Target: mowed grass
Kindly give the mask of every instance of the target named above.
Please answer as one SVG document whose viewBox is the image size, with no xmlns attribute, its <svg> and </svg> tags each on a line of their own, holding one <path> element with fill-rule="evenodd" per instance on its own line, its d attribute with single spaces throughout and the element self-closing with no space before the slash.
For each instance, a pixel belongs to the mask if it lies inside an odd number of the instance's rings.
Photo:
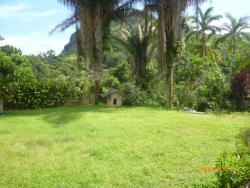
<svg viewBox="0 0 250 188">
<path fill-rule="evenodd" d="M 152 187 L 213 187 L 215 180 L 214 173 L 205 173 L 203 169 L 214 167 L 217 157 L 224 151 L 230 151 L 234 150 L 235 137 L 242 127 L 250 127 L 250 114 L 201 115 L 175 111 L 168 111 L 164 109 L 144 108 L 140 107 L 134 108 L 109 108 L 101 106 L 84 106 L 82 107 L 69 107 L 31 111 L 14 111 L 0 117 L 0 188 L 23 187 L 27 188 L 32 187 L 50 188 L 77 187 L 143 187 L 147 188 Z"/>
</svg>

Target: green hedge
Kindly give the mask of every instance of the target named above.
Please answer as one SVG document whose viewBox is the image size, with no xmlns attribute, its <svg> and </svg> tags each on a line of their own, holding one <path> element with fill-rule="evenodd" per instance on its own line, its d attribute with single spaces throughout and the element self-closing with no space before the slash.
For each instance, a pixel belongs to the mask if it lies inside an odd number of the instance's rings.
<svg viewBox="0 0 250 188">
<path fill-rule="evenodd" d="M 38 81 L 34 82 L 31 84 L 21 84 L 15 83 L 11 85 L 10 89 L 7 90 L 9 94 L 10 100 L 13 103 L 19 102 L 23 102 L 24 103 L 26 108 L 34 108 L 32 109 L 39 108 L 54 107 L 62 105 L 65 103 L 66 99 L 77 95 L 78 96 L 82 95 L 81 92 L 77 92 L 75 87 L 69 82 L 68 83 L 52 80 L 54 81 Z"/>
</svg>

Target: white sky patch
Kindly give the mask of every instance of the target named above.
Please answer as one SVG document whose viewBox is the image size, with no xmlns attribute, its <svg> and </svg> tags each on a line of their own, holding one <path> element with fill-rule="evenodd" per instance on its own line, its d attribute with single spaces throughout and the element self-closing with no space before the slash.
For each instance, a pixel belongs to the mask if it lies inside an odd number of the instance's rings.
<svg viewBox="0 0 250 188">
<path fill-rule="evenodd" d="M 247 15 L 248 14 L 241 14 L 241 12 L 237 10 L 236 12 L 233 8 L 235 5 L 231 3 L 229 3 L 225 6 L 227 7 L 216 6 L 212 4 L 215 3 L 219 3 L 214 1 L 213 1 L 209 1 L 206 3 L 202 4 L 201 8 L 203 12 L 204 13 L 209 7 L 213 7 L 214 9 L 212 13 L 213 16 L 217 15 L 221 15 L 223 17 L 220 19 L 212 22 L 211 25 L 221 28 L 223 28 L 225 24 L 229 24 L 230 26 L 230 20 L 226 18 L 226 13 L 230 13 L 231 15 L 237 19 L 238 19 Z M 195 15 L 195 11 L 194 6 L 191 6 L 187 9 L 186 14 L 186 15 L 190 16 Z M 248 3 L 246 2 L 250 0 L 240 0 L 242 3 L 241 7 L 248 4 Z M 228 33 L 224 30 L 221 30 L 221 33 L 219 34 L 224 34 Z M 250 32 L 250 28 L 248 29 L 243 30 L 243 32 Z M 233 13 L 229 10 L 234 10 L 234 12 Z M 250 25 L 250 18 L 248 22 Z M 221 1 L 223 0 L 219 0 Z M 231 8 L 228 8 L 229 7 Z M 224 11 L 221 11 L 222 10 Z"/>
<path fill-rule="evenodd" d="M 33 12 L 25 12 L 14 14 L 11 16 L 10 17 L 10 18 L 14 18 L 25 21 L 30 21 L 34 20 L 38 18 L 45 17 L 47 17 L 55 15 L 60 11 L 56 10 L 49 10 L 49 11 Z"/>
<path fill-rule="evenodd" d="M 6 17 L 12 14 L 20 11 L 24 9 L 25 9 L 26 5 L 25 7 L 25 4 L 21 3 L 14 5 L 1 5 L 0 8 L 0 17 Z"/>
<path fill-rule="evenodd" d="M 42 38 L 40 38 L 35 35 L 31 35 L 29 36 L 13 36 L 5 37 L 5 39 L 4 41 L 0 41 L 0 46 L 7 45 L 11 45 L 21 49 L 22 50 L 24 54 L 38 54 L 44 52 L 45 52 L 50 49 L 53 49 L 58 54 L 63 50 L 64 46 L 68 41 L 63 39 Z"/>
<path fill-rule="evenodd" d="M 52 16 L 60 12 L 60 10 L 51 10 L 32 12 L 26 11 L 27 6 L 25 4 L 21 3 L 13 5 L 0 5 L 0 19 L 12 19 L 24 21 L 31 21 L 37 19 L 37 18 L 46 17 Z"/>
</svg>

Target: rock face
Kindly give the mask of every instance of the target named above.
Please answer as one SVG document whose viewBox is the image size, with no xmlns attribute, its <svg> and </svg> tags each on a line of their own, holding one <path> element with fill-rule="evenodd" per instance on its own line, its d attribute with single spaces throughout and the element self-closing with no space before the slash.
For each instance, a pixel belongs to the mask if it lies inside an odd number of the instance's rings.
<svg viewBox="0 0 250 188">
<path fill-rule="evenodd" d="M 63 51 L 60 53 L 65 54 L 69 54 L 75 51 L 73 50 L 76 50 L 76 32 L 75 32 L 71 35 L 69 43 L 65 45 Z M 138 26 L 140 24 L 140 20 L 135 16 L 130 16 L 132 17 L 128 17 L 126 20 L 127 23 L 132 26 Z M 120 28 L 118 27 L 121 27 L 121 22 L 117 21 L 116 22 L 112 22 L 111 25 L 111 33 L 116 30 Z"/>
<path fill-rule="evenodd" d="M 76 48 L 76 32 L 71 35 L 69 43 L 65 45 L 63 50 L 62 53 L 65 54 L 69 54 L 73 52 Z"/>
</svg>

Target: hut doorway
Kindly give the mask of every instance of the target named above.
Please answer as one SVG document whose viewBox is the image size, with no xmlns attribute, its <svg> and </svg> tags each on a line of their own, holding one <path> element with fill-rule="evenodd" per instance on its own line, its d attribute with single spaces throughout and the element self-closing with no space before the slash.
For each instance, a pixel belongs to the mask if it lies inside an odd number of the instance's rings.
<svg viewBox="0 0 250 188">
<path fill-rule="evenodd" d="M 116 107 L 117 103 L 117 99 L 114 99 L 113 101 L 113 105 L 115 105 Z"/>
</svg>

